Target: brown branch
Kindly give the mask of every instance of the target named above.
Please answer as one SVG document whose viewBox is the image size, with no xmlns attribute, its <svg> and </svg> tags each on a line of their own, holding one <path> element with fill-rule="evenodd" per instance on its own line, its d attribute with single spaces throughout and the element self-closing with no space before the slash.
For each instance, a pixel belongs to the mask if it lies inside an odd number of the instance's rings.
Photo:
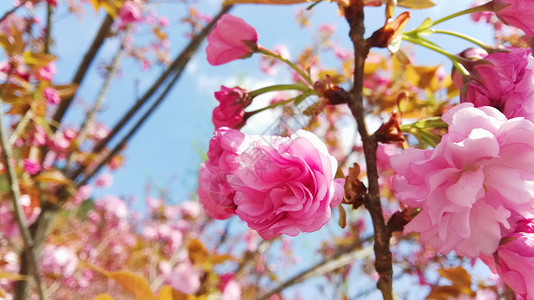
<svg viewBox="0 0 534 300">
<path fill-rule="evenodd" d="M 119 66 L 125 51 L 126 41 L 127 37 L 131 30 L 131 26 L 128 26 L 125 31 L 118 50 L 112 60 L 111 64 L 104 80 L 104 82 L 91 109 L 87 113 L 86 117 L 81 126 L 79 132 L 78 136 L 76 139 L 76 143 L 78 146 L 82 145 L 86 138 L 90 127 L 94 122 L 96 118 L 97 113 L 101 112 L 102 105 L 105 99 L 110 86 L 115 76 L 119 69 Z M 72 152 L 67 160 L 66 168 L 68 169 L 72 162 L 73 154 Z"/>
<path fill-rule="evenodd" d="M 71 82 L 78 85 L 82 82 L 86 74 L 89 67 L 94 59 L 100 48 L 103 43 L 104 39 L 108 36 L 110 28 L 113 23 L 113 19 L 110 15 L 106 15 L 105 19 L 102 23 L 99 30 L 92 43 L 90 47 L 86 53 L 75 74 Z M 63 99 L 57 108 L 52 118 L 53 123 L 57 124 L 58 126 L 51 129 L 55 132 L 59 127 L 60 123 L 76 94 L 76 93 L 70 97 Z"/>
<path fill-rule="evenodd" d="M 24 251 L 31 266 L 31 271 L 36 284 L 37 284 L 40 299 L 45 299 L 45 287 L 38 267 L 36 255 L 34 251 L 34 241 L 27 225 L 23 210 L 20 204 L 20 198 L 21 194 L 19 186 L 18 179 L 12 164 L 14 160 L 11 144 L 8 142 L 7 135 L 4 128 L 3 110 L 0 104 L 0 142 L 2 158 L 6 169 L 6 175 L 9 186 L 9 191 L 11 195 L 14 215 L 24 243 Z M 2 100 L 3 95 L 8 85 L 11 73 L 14 68 L 12 65 L 7 76 L 6 82 L 0 92 L 0 100 Z"/>
<path fill-rule="evenodd" d="M 362 247 L 364 241 L 359 241 L 348 247 L 339 250 L 329 258 L 322 261 L 305 270 L 283 282 L 273 289 L 258 297 L 254 300 L 265 300 L 273 295 L 277 294 L 290 287 L 305 281 L 311 278 L 322 276 L 342 267 L 350 264 L 357 260 L 370 256 L 373 252 L 371 247 L 362 248 Z"/>
<path fill-rule="evenodd" d="M 139 100 L 137 100 L 134 104 L 113 127 L 107 137 L 100 141 L 92 150 L 93 153 L 100 153 L 125 125 L 140 110 L 143 105 L 149 101 L 154 94 L 174 72 L 178 74 L 169 85 L 171 85 L 177 80 L 192 56 L 196 51 L 211 29 L 222 15 L 228 12 L 232 6 L 228 5 L 222 7 L 218 14 L 197 34 L 169 66 L 158 78 Z M 87 166 L 80 166 L 69 174 L 69 178 L 74 179 L 84 172 Z M 158 104 L 163 100 L 160 96 Z"/>
<path fill-rule="evenodd" d="M 52 18 L 54 10 L 54 9 L 51 4 L 47 4 L 47 10 L 46 23 L 44 41 L 44 53 L 50 53 L 51 34 L 52 26 Z"/>
<path fill-rule="evenodd" d="M 390 250 L 390 243 L 391 233 L 387 227 L 382 212 L 380 197 L 378 180 L 379 176 L 377 171 L 376 158 L 377 141 L 373 135 L 369 135 L 366 127 L 363 100 L 363 81 L 365 60 L 369 52 L 369 46 L 368 42 L 364 37 L 365 30 L 364 21 L 364 6 L 362 0 L 351 0 L 350 4 L 345 10 L 345 16 L 350 28 L 349 34 L 353 44 L 355 57 L 354 76 L 354 81 L 350 96 L 349 107 L 357 123 L 359 133 L 362 140 L 367 169 L 368 185 L 368 191 L 365 197 L 364 205 L 371 215 L 375 236 L 374 250 L 376 258 L 375 263 L 375 268 L 379 275 L 377 287 L 382 293 L 383 297 L 388 300 L 393 299 L 392 282 L 392 256 Z"/>
</svg>

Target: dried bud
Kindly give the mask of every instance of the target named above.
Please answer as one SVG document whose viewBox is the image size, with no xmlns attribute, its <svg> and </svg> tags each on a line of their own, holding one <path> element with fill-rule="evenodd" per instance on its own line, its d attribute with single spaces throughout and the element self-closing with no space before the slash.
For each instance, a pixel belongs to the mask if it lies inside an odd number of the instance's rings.
<svg viewBox="0 0 534 300">
<path fill-rule="evenodd" d="M 344 187 L 345 191 L 345 195 L 343 203 L 348 204 L 352 204 L 355 209 L 363 204 L 364 199 L 367 192 L 366 186 L 359 180 L 360 168 L 358 164 L 354 162 L 353 167 L 349 168 L 349 173 L 346 179 Z"/>
<path fill-rule="evenodd" d="M 401 233 L 404 229 L 404 227 L 411 219 L 407 213 L 406 214 L 406 210 L 401 211 L 403 212 L 399 211 L 395 212 L 388 221 L 387 226 L 391 232 L 401 231 Z"/>
<path fill-rule="evenodd" d="M 404 139 L 401 128 L 400 130 L 399 114 L 393 113 L 388 122 L 383 124 L 374 134 L 378 142 L 386 143 L 390 143 L 403 142 Z"/>
</svg>

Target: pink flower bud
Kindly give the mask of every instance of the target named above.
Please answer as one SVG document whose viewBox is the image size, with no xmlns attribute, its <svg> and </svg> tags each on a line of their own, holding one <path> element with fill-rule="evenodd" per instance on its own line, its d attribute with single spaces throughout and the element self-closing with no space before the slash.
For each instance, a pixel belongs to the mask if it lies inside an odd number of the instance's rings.
<svg viewBox="0 0 534 300">
<path fill-rule="evenodd" d="M 220 19 L 207 37 L 208 43 L 206 50 L 208 62 L 212 65 L 221 65 L 234 60 L 250 56 L 257 49 L 257 39 L 258 39 L 256 30 L 242 19 L 225 13 Z"/>
<path fill-rule="evenodd" d="M 31 175 L 35 175 L 36 174 L 40 171 L 41 167 L 39 163 L 29 159 L 25 159 L 24 162 L 24 168 L 27 173 Z"/>
<path fill-rule="evenodd" d="M 59 104 L 61 100 L 60 97 L 56 89 L 50 87 L 46 87 L 44 90 L 44 96 L 47 101 L 47 103 L 52 104 Z"/>
<path fill-rule="evenodd" d="M 534 274 L 532 271 L 534 268 L 534 219 L 520 220 L 515 232 L 503 239 L 495 255 L 495 268 L 498 274 L 501 278 L 513 291 L 524 299 L 534 299 Z"/>
<path fill-rule="evenodd" d="M 238 87 L 230 88 L 221 85 L 221 90 L 214 93 L 215 97 L 221 104 L 213 110 L 212 119 L 216 129 L 223 127 L 227 127 L 237 129 L 241 128 L 246 123 L 244 108 L 250 104 L 252 100 L 247 95 L 246 91 Z"/>
</svg>

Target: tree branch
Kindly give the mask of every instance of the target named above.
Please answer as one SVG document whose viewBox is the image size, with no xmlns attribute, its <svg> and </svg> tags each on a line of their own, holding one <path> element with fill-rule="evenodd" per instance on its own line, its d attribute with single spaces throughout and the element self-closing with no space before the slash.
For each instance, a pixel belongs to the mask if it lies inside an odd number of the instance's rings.
<svg viewBox="0 0 534 300">
<path fill-rule="evenodd" d="M 13 167 L 12 162 L 15 161 L 12 152 L 11 144 L 8 142 L 7 135 L 4 128 L 3 111 L 0 103 L 0 142 L 2 157 L 6 171 L 6 175 L 12 200 L 13 212 L 24 243 L 24 251 L 31 266 L 31 271 L 36 284 L 37 284 L 40 299 L 45 299 L 45 289 L 40 272 L 38 267 L 37 260 L 34 250 L 34 241 L 27 225 L 23 210 L 20 204 L 20 197 L 21 195 L 17 176 Z M 11 67 L 7 77 L 6 82 L 0 92 L 0 100 L 2 100 L 3 95 L 8 85 L 9 78 L 14 67 Z"/>
<path fill-rule="evenodd" d="M 89 67 L 94 59 L 105 39 L 109 33 L 110 28 L 113 23 L 113 19 L 110 15 L 106 15 L 105 19 L 102 23 L 99 30 L 92 43 L 90 47 L 86 53 L 75 74 L 71 83 L 79 85 L 83 80 L 86 74 Z M 51 128 L 55 132 L 59 127 L 60 123 L 76 94 L 76 93 L 68 98 L 62 100 L 55 112 L 51 120 L 59 126 Z"/>
<path fill-rule="evenodd" d="M 51 4 L 47 4 L 47 12 L 46 23 L 44 39 L 44 53 L 50 53 L 51 34 L 52 26 L 52 18 L 54 10 L 54 9 Z"/>
<path fill-rule="evenodd" d="M 370 256 L 373 251 L 371 247 L 362 248 L 363 241 L 359 241 L 350 246 L 337 251 L 333 256 L 318 263 L 306 270 L 290 278 L 277 286 L 277 287 L 258 297 L 254 300 L 265 300 L 272 296 L 281 292 L 285 289 L 314 277 L 318 277 L 333 271 L 354 262 L 356 260 Z"/>
<path fill-rule="evenodd" d="M 362 0 L 351 0 L 350 4 L 345 10 L 345 16 L 350 26 L 350 30 L 349 34 L 354 47 L 355 61 L 353 82 L 353 86 L 350 95 L 349 107 L 357 123 L 359 133 L 362 140 L 367 169 L 368 187 L 368 191 L 365 197 L 364 204 L 371 216 L 375 235 L 374 251 L 376 256 L 375 261 L 375 268 L 379 275 L 379 280 L 376 287 L 381 291 L 384 298 L 388 300 L 393 299 L 392 283 L 392 256 L 390 250 L 390 244 L 391 232 L 387 227 L 382 212 L 380 198 L 376 160 L 377 141 L 373 135 L 369 135 L 366 127 L 363 100 L 363 81 L 365 60 L 369 52 L 369 45 L 367 41 L 364 37 L 365 30 L 364 21 L 364 5 Z"/>
<path fill-rule="evenodd" d="M 125 31 L 119 47 L 114 57 L 104 80 L 104 82 L 91 109 L 87 113 L 86 117 L 81 126 L 79 132 L 78 136 L 76 139 L 76 143 L 78 146 L 82 145 L 86 138 L 90 127 L 94 122 L 96 118 L 97 113 L 99 113 L 101 109 L 103 103 L 106 98 L 107 93 L 115 76 L 117 72 L 125 50 L 125 42 L 128 35 L 131 29 L 131 26 L 128 26 Z M 72 162 L 72 152 L 67 160 L 66 169 L 68 169 Z"/>
</svg>

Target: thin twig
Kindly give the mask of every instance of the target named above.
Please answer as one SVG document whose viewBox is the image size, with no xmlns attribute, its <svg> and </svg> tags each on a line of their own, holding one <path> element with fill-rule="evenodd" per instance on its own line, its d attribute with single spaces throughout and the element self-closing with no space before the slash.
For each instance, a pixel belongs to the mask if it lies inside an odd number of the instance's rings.
<svg viewBox="0 0 534 300">
<path fill-rule="evenodd" d="M 380 198 L 378 179 L 379 178 L 376 161 L 376 150 L 378 144 L 374 135 L 369 135 L 366 125 L 363 101 L 363 81 L 365 60 L 369 52 L 369 43 L 364 37 L 365 30 L 364 21 L 364 5 L 362 0 L 351 0 L 350 4 L 345 10 L 345 16 L 350 26 L 350 30 L 349 34 L 353 44 L 355 57 L 354 74 L 354 80 L 350 95 L 349 107 L 357 123 L 359 133 L 361 137 L 366 162 L 368 183 L 368 190 L 364 200 L 364 204 L 371 216 L 375 237 L 374 241 L 375 261 L 375 268 L 379 276 L 377 287 L 382 293 L 385 300 L 393 300 L 392 279 L 393 272 L 392 267 L 392 257 L 390 249 L 390 244 L 391 232 L 387 227 L 383 216 Z"/>
<path fill-rule="evenodd" d="M 76 143 L 78 146 L 82 145 L 87 137 L 90 126 L 94 123 L 97 113 L 101 112 L 102 105 L 105 99 L 106 99 L 107 93 L 115 76 L 119 69 L 120 63 L 123 57 L 125 50 L 126 40 L 129 33 L 131 29 L 131 26 L 128 26 L 125 31 L 119 47 L 114 57 L 104 80 L 104 82 L 91 109 L 87 113 L 86 117 L 80 128 Z M 67 161 L 66 168 L 68 169 L 72 162 L 73 154 L 72 156 L 72 152 Z"/>
<path fill-rule="evenodd" d="M 49 2 L 47 5 L 47 10 L 46 23 L 44 39 L 44 53 L 50 53 L 51 34 L 52 26 L 52 17 L 54 12 L 54 8 Z"/>
<path fill-rule="evenodd" d="M 18 122 L 16 127 L 10 136 L 8 140 L 9 145 L 13 145 L 16 141 L 19 138 L 33 116 L 32 110 L 28 110 L 23 117 Z"/>
<path fill-rule="evenodd" d="M 222 15 L 229 11 L 232 5 L 228 5 L 222 7 L 218 14 L 197 34 L 177 57 L 173 62 L 159 77 L 145 93 L 123 116 L 113 127 L 107 137 L 101 140 L 92 150 L 93 153 L 100 153 L 107 145 L 134 115 L 140 110 L 142 106 L 150 100 L 153 95 L 165 82 L 174 71 L 178 76 L 175 75 L 167 87 L 167 89 L 178 79 L 187 64 L 211 29 Z M 68 174 L 69 178 L 75 179 L 86 170 L 86 166 L 82 165 Z M 157 100 L 161 102 L 162 98 L 161 97 Z M 162 95 L 166 93 L 163 91 Z"/>
<path fill-rule="evenodd" d="M 27 225 L 23 210 L 20 204 L 20 198 L 21 194 L 17 177 L 14 169 L 12 165 L 14 158 L 12 152 L 11 144 L 9 144 L 6 133 L 4 129 L 3 110 L 0 102 L 0 142 L 2 157 L 6 171 L 6 175 L 12 200 L 13 209 L 16 221 L 22 236 L 24 244 L 24 250 L 31 265 L 31 271 L 38 288 L 40 299 L 45 299 L 45 289 L 37 263 L 37 259 L 34 250 L 34 241 Z M 14 68 L 11 67 L 4 85 L 0 93 L 0 100 L 3 98 L 11 73 Z"/>
<path fill-rule="evenodd" d="M 369 256 L 374 252 L 371 246 L 363 248 L 361 247 L 365 240 L 355 243 L 348 248 L 341 249 L 332 256 L 318 263 L 281 283 L 273 289 L 254 299 L 257 300 L 265 300 L 273 295 L 277 294 L 290 287 L 305 281 L 311 278 L 321 276 L 331 272 L 342 267 L 350 264 L 359 259 L 362 259 Z"/>
<path fill-rule="evenodd" d="M 86 74 L 89 67 L 94 59 L 100 48 L 103 44 L 104 39 L 108 36 L 110 28 L 113 23 L 113 19 L 110 15 L 106 15 L 105 19 L 102 23 L 90 47 L 86 53 L 75 74 L 71 82 L 78 85 L 82 82 Z M 75 94 L 65 99 L 63 99 L 57 108 L 52 118 L 53 123 L 58 124 L 58 126 L 51 129 L 55 132 L 59 128 L 60 123 L 76 94 Z"/>
</svg>

